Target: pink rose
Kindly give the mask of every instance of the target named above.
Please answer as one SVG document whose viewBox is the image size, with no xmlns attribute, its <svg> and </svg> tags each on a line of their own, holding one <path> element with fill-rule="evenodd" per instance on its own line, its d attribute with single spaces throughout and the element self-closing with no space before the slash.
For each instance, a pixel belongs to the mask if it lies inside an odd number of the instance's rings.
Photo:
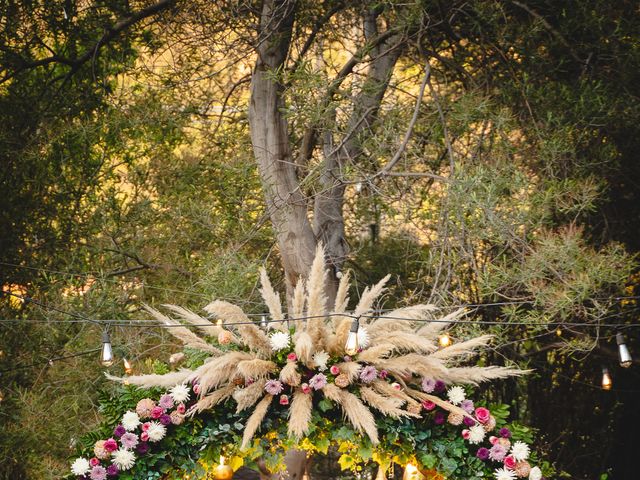
<svg viewBox="0 0 640 480">
<path fill-rule="evenodd" d="M 334 375 L 336 375 L 340 374 L 340 368 L 336 365 L 332 365 L 330 368 L 330 373 Z"/>
<path fill-rule="evenodd" d="M 491 416 L 490 411 L 487 409 L 483 407 L 479 407 L 475 409 L 475 414 L 476 418 L 480 423 L 484 424 L 488 422 Z"/>
<path fill-rule="evenodd" d="M 311 393 L 311 388 L 307 383 L 303 383 L 301 386 L 301 389 L 303 393 L 307 394 Z"/>
<path fill-rule="evenodd" d="M 150 426 L 151 425 L 147 422 L 146 422 L 142 424 L 142 428 L 141 426 L 143 432 L 149 431 L 148 430 Z"/>
<path fill-rule="evenodd" d="M 178 413 L 183 414 L 184 414 L 186 410 L 186 405 L 185 407 L 184 403 L 180 403 L 177 407 L 176 410 Z"/>
<path fill-rule="evenodd" d="M 155 419 L 159 419 L 164 413 L 164 409 L 162 407 L 158 406 L 157 406 L 153 408 L 151 412 L 151 418 Z"/>
<path fill-rule="evenodd" d="M 289 404 L 289 400 L 288 396 L 283 394 L 282 396 L 281 394 L 279 401 L 280 405 L 287 405 Z"/>
<path fill-rule="evenodd" d="M 508 469 L 514 470 L 512 469 L 514 469 L 516 465 L 516 461 L 512 455 L 509 455 L 504 458 L 504 466 Z"/>
<path fill-rule="evenodd" d="M 100 461 L 98 458 L 94 457 L 89 460 L 90 467 L 91 465 L 92 467 L 100 465 Z"/>
<path fill-rule="evenodd" d="M 431 410 L 435 409 L 436 405 L 435 403 L 429 400 L 424 400 L 422 403 L 423 408 L 428 411 L 433 411 Z"/>
<path fill-rule="evenodd" d="M 462 429 L 462 435 L 463 439 L 468 440 L 470 436 L 470 431 L 468 429 L 464 429 L 463 431 Z"/>
<path fill-rule="evenodd" d="M 495 436 L 490 436 L 489 438 L 489 442 L 493 445 L 495 445 L 498 440 L 499 439 Z"/>
<path fill-rule="evenodd" d="M 196 383 L 191 387 L 196 395 L 199 395 L 201 390 L 200 384 Z"/>
<path fill-rule="evenodd" d="M 292 352 L 287 355 L 287 361 L 293 362 L 297 361 L 297 357 L 296 353 Z"/>
<path fill-rule="evenodd" d="M 118 447 L 117 443 L 113 438 L 109 438 L 109 439 L 105 441 L 104 446 L 103 446 L 106 451 L 111 452 L 112 452 L 118 449 Z"/>
<path fill-rule="evenodd" d="M 149 436 L 147 432 L 145 431 L 141 433 L 140 436 L 141 441 L 145 442 L 149 440 Z"/>
</svg>

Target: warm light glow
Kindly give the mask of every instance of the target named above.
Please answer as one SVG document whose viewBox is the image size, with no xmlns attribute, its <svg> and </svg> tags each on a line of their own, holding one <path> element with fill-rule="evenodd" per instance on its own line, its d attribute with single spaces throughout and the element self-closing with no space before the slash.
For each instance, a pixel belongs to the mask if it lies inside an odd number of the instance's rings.
<svg viewBox="0 0 640 480">
<path fill-rule="evenodd" d="M 444 347 L 448 347 L 451 343 L 451 339 L 448 333 L 445 333 L 439 336 L 439 345 L 444 348 Z"/>
<path fill-rule="evenodd" d="M 101 361 L 102 365 L 108 367 L 114 364 L 114 357 L 111 344 L 109 334 L 105 329 L 102 336 L 102 340 L 103 346 L 102 344 Z"/>
<path fill-rule="evenodd" d="M 354 318 L 345 346 L 345 353 L 348 355 L 354 355 L 358 353 L 359 347 L 358 337 L 357 333 L 359 328 L 359 320 Z"/>
<path fill-rule="evenodd" d="M 127 375 L 131 375 L 133 373 L 133 369 L 129 361 L 125 358 L 123 358 L 123 364 L 125 372 Z"/>
<path fill-rule="evenodd" d="M 262 315 L 261 318 L 261 325 L 263 328 L 267 328 L 268 324 L 266 315 Z"/>
<path fill-rule="evenodd" d="M 403 480 L 421 480 L 425 479 L 425 477 L 414 464 L 408 463 L 405 467 L 403 475 Z"/>
<path fill-rule="evenodd" d="M 217 326 L 221 327 L 223 324 L 223 320 L 220 318 L 219 318 L 216 323 Z"/>
<path fill-rule="evenodd" d="M 609 372 L 607 368 L 603 368 L 602 383 L 602 389 L 605 390 L 611 390 L 612 386 L 612 379 Z"/>
<path fill-rule="evenodd" d="M 557 336 L 561 336 L 562 335 L 562 331 L 560 327 L 557 327 L 556 331 L 555 332 Z"/>
<path fill-rule="evenodd" d="M 224 456 L 220 456 L 220 460 L 219 462 L 220 466 L 224 466 L 225 464 L 225 458 Z"/>
</svg>

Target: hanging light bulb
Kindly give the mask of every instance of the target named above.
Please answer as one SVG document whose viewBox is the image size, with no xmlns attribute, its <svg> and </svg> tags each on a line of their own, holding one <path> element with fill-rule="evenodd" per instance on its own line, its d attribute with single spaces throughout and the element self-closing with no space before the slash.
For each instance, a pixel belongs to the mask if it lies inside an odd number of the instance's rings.
<svg viewBox="0 0 640 480">
<path fill-rule="evenodd" d="M 222 318 L 218 318 L 216 322 L 216 325 L 220 327 L 224 326 L 223 325 L 223 321 Z"/>
<path fill-rule="evenodd" d="M 345 346 L 345 353 L 348 355 L 354 355 L 358 353 L 359 347 L 358 337 L 359 323 L 359 319 L 357 318 L 353 320 L 351 327 Z"/>
<path fill-rule="evenodd" d="M 102 365 L 108 367 L 114 364 L 114 359 L 113 352 L 109 334 L 107 330 L 104 330 L 102 334 L 102 344 L 101 361 Z"/>
<path fill-rule="evenodd" d="M 124 370 L 126 375 L 131 375 L 133 372 L 133 370 L 132 366 L 129 361 L 125 358 L 123 358 L 123 362 Z"/>
<path fill-rule="evenodd" d="M 261 327 L 266 329 L 268 326 L 267 320 L 267 316 L 263 314 L 261 317 Z"/>
<path fill-rule="evenodd" d="M 602 372 L 602 389 L 605 390 L 611 390 L 612 386 L 612 379 L 608 369 L 603 367 Z"/>
<path fill-rule="evenodd" d="M 448 347 L 451 343 L 451 339 L 448 333 L 446 332 L 439 336 L 439 345 L 443 348 Z"/>
<path fill-rule="evenodd" d="M 559 326 L 557 327 L 555 332 L 558 337 L 561 336 L 562 336 L 562 330 Z"/>
<path fill-rule="evenodd" d="M 229 465 L 225 465 L 225 457 L 221 455 L 219 464 L 216 468 L 214 472 L 214 478 L 217 480 L 231 480 L 233 476 L 233 469 Z"/>
<path fill-rule="evenodd" d="M 618 346 L 620 365 L 624 368 L 629 368 L 632 364 L 632 358 L 628 349 L 626 345 L 625 336 L 621 333 L 616 333 L 616 341 Z"/>
</svg>

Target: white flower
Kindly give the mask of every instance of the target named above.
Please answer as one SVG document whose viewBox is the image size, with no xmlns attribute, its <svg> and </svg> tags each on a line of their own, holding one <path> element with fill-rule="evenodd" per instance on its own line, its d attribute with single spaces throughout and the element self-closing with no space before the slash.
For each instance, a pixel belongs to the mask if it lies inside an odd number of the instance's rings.
<svg viewBox="0 0 640 480">
<path fill-rule="evenodd" d="M 482 425 L 477 424 L 469 428 L 469 442 L 472 444 L 477 444 L 483 441 L 485 435 L 485 431 Z"/>
<path fill-rule="evenodd" d="M 494 475 L 495 479 L 498 480 L 513 480 L 516 478 L 516 474 L 513 470 L 509 470 L 505 468 L 500 468 L 495 470 Z"/>
<path fill-rule="evenodd" d="M 448 398 L 451 403 L 455 405 L 459 405 L 461 403 L 465 400 L 465 393 L 463 388 L 459 386 L 454 386 L 449 389 L 447 393 Z"/>
<path fill-rule="evenodd" d="M 529 475 L 529 480 L 541 480 L 542 477 L 542 473 L 539 467 L 536 466 L 531 469 Z"/>
<path fill-rule="evenodd" d="M 530 451 L 529 446 L 525 443 L 521 441 L 516 441 L 513 445 L 511 449 L 511 454 L 516 461 L 521 461 L 525 460 L 529 457 Z"/>
<path fill-rule="evenodd" d="M 289 347 L 290 339 L 290 335 L 286 332 L 278 331 L 271 334 L 269 338 L 273 350 L 277 351 L 285 349 Z"/>
<path fill-rule="evenodd" d="M 316 352 L 313 356 L 313 361 L 317 367 L 319 371 L 325 371 L 327 368 L 327 362 L 329 359 L 329 354 L 323 350 Z"/>
<path fill-rule="evenodd" d="M 128 431 L 133 431 L 141 424 L 139 417 L 136 412 L 131 411 L 127 411 L 123 416 L 121 422 L 122 426 Z"/>
<path fill-rule="evenodd" d="M 84 458 L 80 457 L 73 462 L 71 466 L 71 470 L 73 474 L 80 476 L 84 475 L 89 472 L 91 468 L 88 460 Z"/>
<path fill-rule="evenodd" d="M 122 471 L 131 469 L 134 465 L 136 459 L 135 455 L 132 451 L 121 448 L 113 453 L 112 462 Z"/>
<path fill-rule="evenodd" d="M 170 390 L 170 394 L 176 404 L 187 402 L 186 401 L 190 398 L 189 389 L 185 384 L 180 384 L 175 386 Z"/>
<path fill-rule="evenodd" d="M 358 330 L 357 334 L 359 347 L 363 349 L 367 348 L 370 344 L 370 336 L 366 328 L 361 326 Z"/>
<path fill-rule="evenodd" d="M 150 442 L 156 442 L 161 440 L 166 435 L 166 430 L 165 426 L 158 422 L 153 421 L 149 423 L 149 427 L 147 431 L 148 436 Z"/>
</svg>

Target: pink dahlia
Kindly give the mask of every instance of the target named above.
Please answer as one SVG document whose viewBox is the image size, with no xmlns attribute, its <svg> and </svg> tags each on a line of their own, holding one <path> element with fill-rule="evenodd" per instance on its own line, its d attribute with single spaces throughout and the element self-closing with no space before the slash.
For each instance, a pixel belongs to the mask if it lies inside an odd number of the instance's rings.
<svg viewBox="0 0 640 480">
<path fill-rule="evenodd" d="M 513 470 L 515 468 L 516 464 L 517 463 L 515 459 L 512 455 L 508 455 L 503 459 L 504 465 L 507 469 Z"/>
<path fill-rule="evenodd" d="M 186 410 L 186 407 L 184 403 L 180 403 L 176 408 L 176 411 L 181 414 L 184 414 Z"/>
<path fill-rule="evenodd" d="M 164 394 L 160 399 L 159 402 L 159 406 L 163 409 L 168 409 L 173 408 L 174 404 L 174 401 L 172 396 L 168 394 Z"/>
<path fill-rule="evenodd" d="M 138 443 L 138 437 L 135 433 L 128 432 L 123 435 L 120 439 L 120 441 L 122 445 L 125 449 L 132 449 L 136 447 Z"/>
<path fill-rule="evenodd" d="M 494 461 L 503 461 L 506 455 L 507 451 L 503 446 L 498 443 L 495 443 L 489 450 L 489 459 L 493 460 Z"/>
<path fill-rule="evenodd" d="M 100 466 L 95 466 L 91 469 L 89 477 L 92 480 L 106 480 L 107 475 L 107 471 L 104 467 Z"/>
<path fill-rule="evenodd" d="M 154 401 L 148 398 L 146 398 L 139 401 L 136 407 L 136 412 L 140 418 L 144 419 L 150 417 L 151 413 L 153 409 L 156 405 Z"/>
<path fill-rule="evenodd" d="M 172 424 L 177 425 L 181 425 L 184 421 L 184 415 L 176 410 L 170 414 L 170 419 Z"/>
<path fill-rule="evenodd" d="M 283 386 L 281 382 L 277 380 L 268 380 L 265 384 L 264 389 L 266 392 L 272 395 L 276 395 L 280 394 L 283 390 Z"/>
<path fill-rule="evenodd" d="M 104 443 L 104 449 L 108 452 L 113 452 L 118 449 L 118 446 L 116 440 L 112 438 L 108 438 Z"/>
<path fill-rule="evenodd" d="M 320 373 L 319 373 L 315 375 L 309 380 L 309 386 L 315 390 L 319 390 L 323 388 L 327 385 L 327 378 L 324 374 Z"/>
<path fill-rule="evenodd" d="M 157 406 L 153 408 L 151 412 L 151 418 L 155 419 L 159 419 L 164 413 L 164 409 L 160 406 Z"/>
<path fill-rule="evenodd" d="M 423 391 L 427 393 L 431 393 L 434 391 L 436 383 L 434 379 L 428 378 L 423 378 L 422 383 L 422 387 Z"/>
<path fill-rule="evenodd" d="M 370 365 L 365 367 L 364 367 L 360 373 L 360 379 L 365 383 L 370 383 L 374 381 L 378 376 L 378 372 L 376 368 Z"/>
<path fill-rule="evenodd" d="M 106 449 L 104 445 L 105 445 L 105 440 L 99 440 L 95 443 L 94 448 L 94 453 L 97 458 L 101 460 L 105 460 L 109 458 L 111 456 L 111 452 L 107 450 Z"/>
<path fill-rule="evenodd" d="M 98 458 L 94 457 L 92 457 L 89 461 L 90 466 L 93 467 L 99 465 L 100 465 L 100 461 Z"/>
</svg>

